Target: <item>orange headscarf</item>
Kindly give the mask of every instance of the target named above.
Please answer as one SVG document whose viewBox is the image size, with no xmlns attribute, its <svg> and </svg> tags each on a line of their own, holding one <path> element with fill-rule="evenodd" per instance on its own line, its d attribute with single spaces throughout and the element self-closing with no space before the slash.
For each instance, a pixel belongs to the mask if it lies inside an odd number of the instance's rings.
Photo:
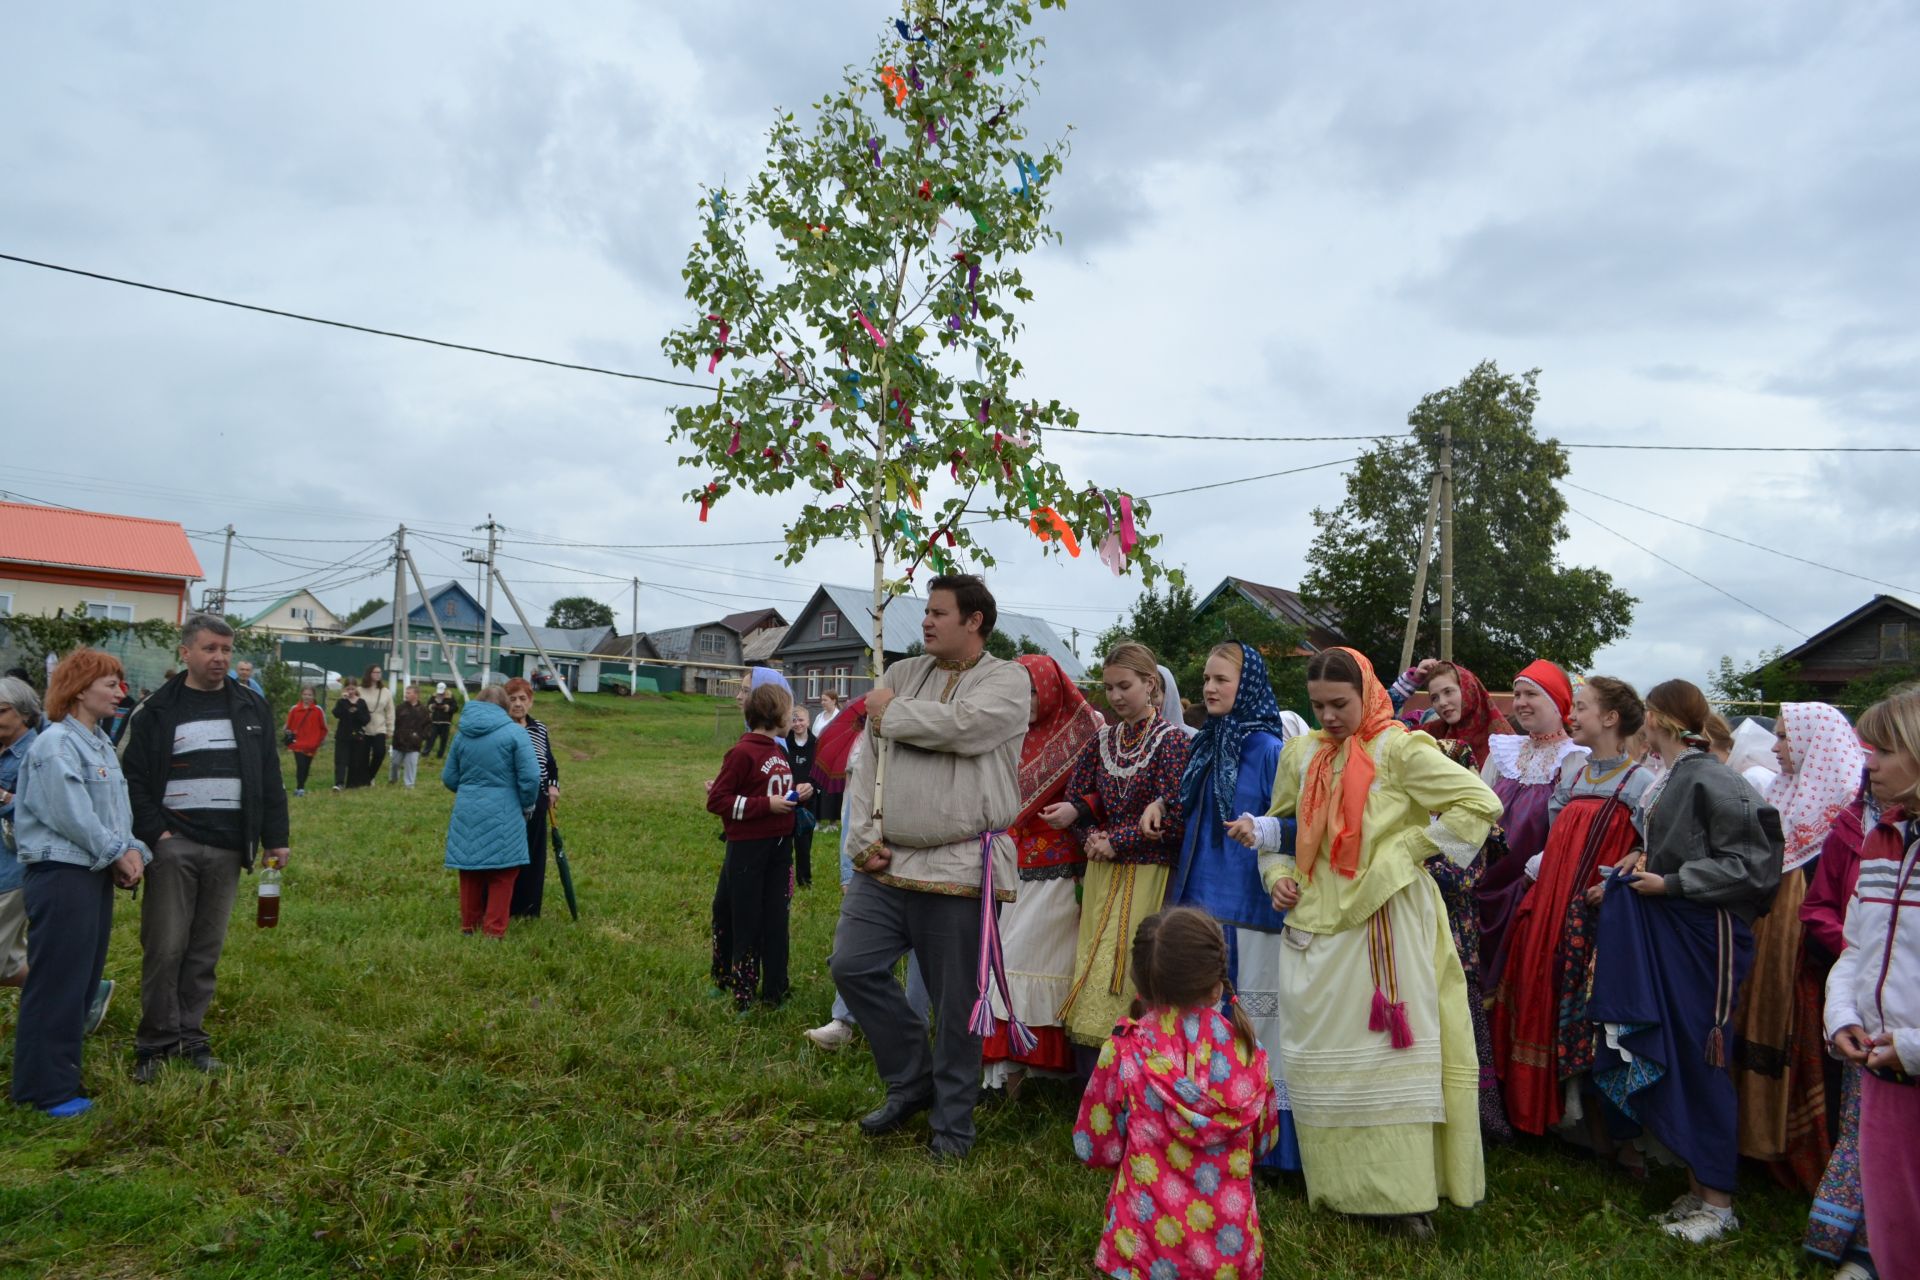
<svg viewBox="0 0 1920 1280">
<path fill-rule="evenodd" d="M 1298 809 L 1301 827 L 1297 844 L 1297 863 L 1309 880 L 1329 823 L 1334 764 L 1344 755 L 1337 819 L 1333 828 L 1329 860 L 1336 871 L 1350 879 L 1358 875 L 1364 808 L 1377 771 L 1370 755 L 1360 744 L 1370 742 L 1394 723 L 1391 699 L 1365 656 L 1350 648 L 1341 650 L 1355 660 L 1361 674 L 1364 717 L 1358 728 L 1343 741 L 1323 737 L 1309 765 Z"/>
</svg>

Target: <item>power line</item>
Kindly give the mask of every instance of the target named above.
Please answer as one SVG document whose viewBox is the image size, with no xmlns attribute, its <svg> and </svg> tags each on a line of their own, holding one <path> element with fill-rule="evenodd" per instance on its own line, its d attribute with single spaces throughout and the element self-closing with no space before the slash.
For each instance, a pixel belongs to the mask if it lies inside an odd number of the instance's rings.
<svg viewBox="0 0 1920 1280">
<path fill-rule="evenodd" d="M 305 314 L 136 280 L 0 252 L 0 260 L 102 282 L 297 321 L 489 357 L 703 392 L 715 391 L 715 385 L 522 354 Z M 1920 446 L 1777 446 L 1560 442 L 1561 448 L 1730 453 L 1920 453 Z M 1120 438 L 1249 443 L 1297 443 L 1397 439 L 1407 437 L 1408 432 L 1350 435 L 1241 435 L 1068 428 L 1076 434 Z M 801 397 L 779 397 L 792 403 L 811 403 Z"/>
<path fill-rule="evenodd" d="M 1604 531 L 1653 557 L 1670 567 L 1764 618 L 1790 631 L 1804 639 L 1806 634 L 1801 630 L 1667 558 L 1615 530 L 1569 505 L 1568 510 Z"/>
<path fill-rule="evenodd" d="M 1888 582 L 1771 547 L 1694 523 L 1593 490 L 1567 480 L 1560 480 L 1564 486 L 1682 526 L 1806 565 L 1912 595 L 1920 595 L 1920 590 Z"/>
<path fill-rule="evenodd" d="M 220 306 L 345 330 L 504 359 L 599 375 L 704 391 L 715 390 L 711 385 L 509 352 L 315 316 L 105 274 L 0 252 L 0 259 L 47 270 Z"/>
<path fill-rule="evenodd" d="M 1238 478 L 1139 496 L 1148 499 L 1162 498 L 1286 476 L 1349 464 L 1361 460 L 1356 456 L 1258 475 Z"/>
</svg>

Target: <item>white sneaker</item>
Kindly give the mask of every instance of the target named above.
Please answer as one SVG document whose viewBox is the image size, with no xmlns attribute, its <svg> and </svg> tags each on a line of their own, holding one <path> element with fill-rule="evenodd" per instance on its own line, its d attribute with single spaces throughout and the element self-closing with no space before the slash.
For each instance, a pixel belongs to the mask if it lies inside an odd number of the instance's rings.
<svg viewBox="0 0 1920 1280">
<path fill-rule="evenodd" d="M 1668 1235 L 1696 1244 L 1701 1244 L 1717 1240 L 1740 1226 L 1731 1209 L 1721 1210 L 1705 1205 L 1701 1209 L 1683 1218 L 1666 1224 L 1663 1229 Z"/>
<path fill-rule="evenodd" d="M 1677 1222 L 1698 1212 L 1706 1206 L 1701 1197 L 1689 1192 L 1679 1196 L 1667 1210 L 1659 1214 L 1651 1215 L 1651 1221 L 1664 1224 Z"/>
<path fill-rule="evenodd" d="M 855 1034 L 855 1028 L 851 1023 L 838 1019 L 833 1019 L 823 1026 L 807 1030 L 802 1034 L 818 1048 L 829 1051 L 836 1050 L 850 1042 Z"/>
<path fill-rule="evenodd" d="M 1875 1280 L 1873 1273 L 1860 1263 L 1854 1261 L 1850 1261 L 1841 1265 L 1834 1273 L 1834 1280 Z"/>
</svg>

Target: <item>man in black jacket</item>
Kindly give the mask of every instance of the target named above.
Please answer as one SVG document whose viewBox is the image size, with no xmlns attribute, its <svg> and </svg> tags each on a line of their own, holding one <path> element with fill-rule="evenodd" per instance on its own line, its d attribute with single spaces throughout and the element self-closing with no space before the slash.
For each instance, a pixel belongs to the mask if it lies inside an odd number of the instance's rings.
<svg viewBox="0 0 1920 1280">
<path fill-rule="evenodd" d="M 202 1025 L 215 990 L 215 975 L 243 867 L 251 870 L 257 849 L 269 867 L 285 867 L 288 855 L 288 812 L 273 723 L 263 697 L 226 676 L 232 653 L 233 629 L 216 615 L 192 616 L 183 627 L 181 653 L 186 669 L 145 700 L 127 720 L 122 759 L 136 834 L 152 848 L 141 918 L 143 1014 L 136 1039 L 135 1082 L 150 1083 L 170 1058 L 184 1058 L 203 1073 L 221 1070 Z"/>
</svg>

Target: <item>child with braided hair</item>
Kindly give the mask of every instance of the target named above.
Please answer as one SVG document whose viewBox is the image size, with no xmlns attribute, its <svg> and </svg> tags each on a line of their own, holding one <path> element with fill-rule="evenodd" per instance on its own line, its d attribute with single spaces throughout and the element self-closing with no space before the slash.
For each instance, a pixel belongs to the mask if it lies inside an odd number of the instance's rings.
<svg viewBox="0 0 1920 1280">
<path fill-rule="evenodd" d="M 1103 1275 L 1138 1280 L 1187 1275 L 1259 1277 L 1263 1267 L 1263 1250 L 1252 1181 L 1253 1162 L 1277 1139 L 1279 1117 L 1266 1056 L 1227 981 L 1228 949 L 1224 931 L 1205 910 L 1174 906 L 1142 920 L 1132 942 L 1131 971 L 1138 999 L 1107 1040 L 1085 1092 L 1073 1136 L 1076 1155 L 1092 1167 L 1117 1169 L 1107 1203 L 1106 1227 L 1094 1262 Z"/>
</svg>

